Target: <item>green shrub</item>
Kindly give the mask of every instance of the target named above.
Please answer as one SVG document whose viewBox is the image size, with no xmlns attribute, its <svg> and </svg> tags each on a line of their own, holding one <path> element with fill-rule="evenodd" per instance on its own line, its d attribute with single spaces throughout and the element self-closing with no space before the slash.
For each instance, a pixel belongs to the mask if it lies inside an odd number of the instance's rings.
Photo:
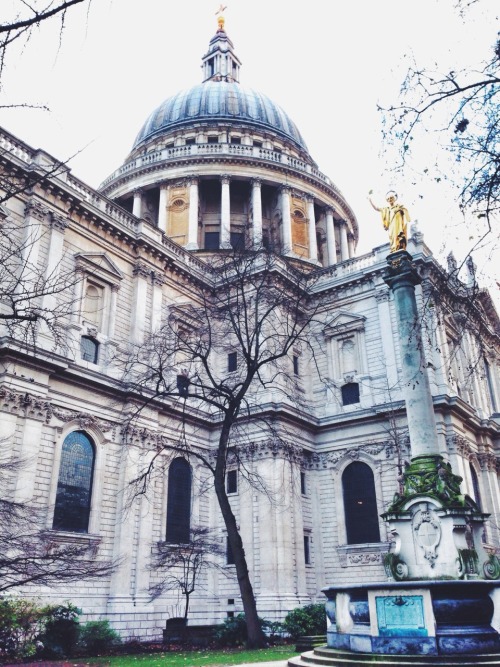
<svg viewBox="0 0 500 667">
<path fill-rule="evenodd" d="M 37 638 L 45 624 L 45 609 L 37 605 L 34 601 L 3 598 L 0 602 L 0 657 L 5 656 L 23 658 L 35 655 L 37 648 Z"/>
<path fill-rule="evenodd" d="M 295 609 L 288 613 L 283 623 L 285 629 L 293 639 L 306 635 L 317 635 L 326 633 L 326 621 L 325 606 L 322 604 L 311 604 L 304 607 Z"/>
<path fill-rule="evenodd" d="M 43 645 L 43 656 L 50 658 L 69 657 L 73 655 L 75 651 L 79 637 L 80 624 L 78 618 L 81 613 L 80 609 L 68 602 L 66 605 L 58 605 L 45 608 L 47 618 L 44 631 L 39 638 Z"/>
<path fill-rule="evenodd" d="M 99 653 L 106 652 L 114 646 L 121 644 L 121 639 L 119 635 L 110 625 L 108 620 L 100 620 L 96 621 L 90 621 L 80 626 L 78 646 L 88 655 L 94 655 Z"/>
</svg>

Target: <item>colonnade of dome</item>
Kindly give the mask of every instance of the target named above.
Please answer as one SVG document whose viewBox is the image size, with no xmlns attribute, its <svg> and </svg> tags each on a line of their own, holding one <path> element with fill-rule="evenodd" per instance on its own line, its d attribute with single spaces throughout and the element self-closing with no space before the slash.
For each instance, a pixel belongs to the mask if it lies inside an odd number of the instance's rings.
<svg viewBox="0 0 500 667">
<path fill-rule="evenodd" d="M 353 257 L 358 238 L 358 226 L 354 215 L 338 188 L 317 168 L 298 129 L 285 111 L 263 94 L 243 87 L 238 83 L 240 62 L 224 29 L 219 28 L 202 60 L 204 82 L 167 99 L 146 120 L 125 163 L 102 184 L 101 190 L 135 215 L 155 226 L 168 237 L 188 250 L 210 252 L 240 247 L 253 248 L 265 247 L 318 266 L 330 266 Z"/>
</svg>

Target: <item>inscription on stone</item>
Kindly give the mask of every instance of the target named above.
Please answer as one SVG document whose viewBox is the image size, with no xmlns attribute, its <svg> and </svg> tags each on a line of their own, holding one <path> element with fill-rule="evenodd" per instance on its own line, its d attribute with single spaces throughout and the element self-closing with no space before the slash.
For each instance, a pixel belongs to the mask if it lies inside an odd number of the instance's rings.
<svg viewBox="0 0 500 667">
<path fill-rule="evenodd" d="M 376 596 L 376 603 L 377 621 L 380 636 L 427 636 L 428 634 L 425 624 L 423 598 L 421 595 L 399 595 L 395 596 Z"/>
</svg>

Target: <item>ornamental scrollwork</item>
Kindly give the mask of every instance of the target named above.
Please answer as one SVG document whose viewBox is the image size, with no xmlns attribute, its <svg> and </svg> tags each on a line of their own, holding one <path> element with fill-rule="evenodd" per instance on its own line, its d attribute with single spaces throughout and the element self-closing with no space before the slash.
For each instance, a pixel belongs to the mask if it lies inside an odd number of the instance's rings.
<svg viewBox="0 0 500 667">
<path fill-rule="evenodd" d="M 3 387 L 0 390 L 0 399 L 6 411 L 17 414 L 22 414 L 26 417 L 42 420 L 48 424 L 53 413 L 53 409 L 50 401 L 38 396 L 31 394 L 28 392 L 24 393 Z"/>
</svg>

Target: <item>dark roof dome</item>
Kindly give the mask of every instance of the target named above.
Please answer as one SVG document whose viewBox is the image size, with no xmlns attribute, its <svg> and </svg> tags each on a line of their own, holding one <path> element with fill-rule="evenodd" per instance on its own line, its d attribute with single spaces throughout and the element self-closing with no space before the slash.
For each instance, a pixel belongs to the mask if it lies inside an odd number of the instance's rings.
<svg viewBox="0 0 500 667">
<path fill-rule="evenodd" d="M 187 90 L 182 91 L 164 101 L 148 118 L 134 142 L 134 149 L 147 140 L 195 122 L 222 121 L 242 125 L 248 125 L 265 130 L 272 130 L 286 139 L 291 140 L 302 149 L 307 151 L 307 147 L 295 124 L 289 117 L 284 110 L 262 93 L 243 87 L 237 82 L 208 80 Z"/>
</svg>

